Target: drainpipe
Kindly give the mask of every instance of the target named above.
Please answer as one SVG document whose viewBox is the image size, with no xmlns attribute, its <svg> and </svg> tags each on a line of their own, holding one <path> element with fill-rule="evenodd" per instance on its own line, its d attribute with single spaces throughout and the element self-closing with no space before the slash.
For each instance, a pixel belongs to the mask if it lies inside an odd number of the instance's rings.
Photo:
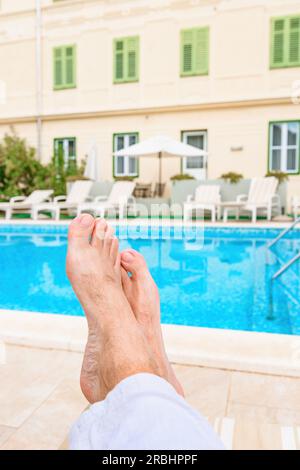
<svg viewBox="0 0 300 470">
<path fill-rule="evenodd" d="M 42 18 L 41 7 L 41 0 L 36 0 L 36 63 L 36 115 L 37 137 L 37 156 L 40 161 L 42 157 L 42 46 L 42 26 L 41 22 Z"/>
</svg>

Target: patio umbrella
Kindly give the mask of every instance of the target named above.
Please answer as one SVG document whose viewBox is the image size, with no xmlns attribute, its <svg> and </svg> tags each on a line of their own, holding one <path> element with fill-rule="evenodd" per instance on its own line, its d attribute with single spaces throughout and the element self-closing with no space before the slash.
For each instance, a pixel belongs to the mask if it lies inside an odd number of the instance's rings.
<svg viewBox="0 0 300 470">
<path fill-rule="evenodd" d="M 206 156 L 207 152 L 203 150 L 170 138 L 166 136 L 157 136 L 115 152 L 114 156 L 143 157 L 141 156 L 154 157 L 158 157 L 159 161 L 159 191 L 161 190 L 162 176 L 162 157 L 172 157 L 176 156 L 181 158 Z"/>
<path fill-rule="evenodd" d="M 97 146 L 96 143 L 93 143 L 90 148 L 88 154 L 86 166 L 84 174 L 85 177 L 91 179 L 89 180 L 98 181 L 100 180 L 100 165 Z"/>
</svg>

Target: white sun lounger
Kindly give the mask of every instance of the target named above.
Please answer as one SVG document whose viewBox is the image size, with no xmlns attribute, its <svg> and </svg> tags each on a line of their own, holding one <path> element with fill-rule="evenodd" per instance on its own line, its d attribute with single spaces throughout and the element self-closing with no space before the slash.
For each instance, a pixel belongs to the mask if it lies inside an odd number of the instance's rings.
<svg viewBox="0 0 300 470">
<path fill-rule="evenodd" d="M 292 200 L 292 210 L 295 220 L 300 216 L 300 197 L 293 197 Z"/>
<path fill-rule="evenodd" d="M 185 204 L 184 205 L 184 220 L 188 221 L 192 214 L 194 210 L 210 211 L 211 215 L 211 218 L 214 223 L 219 215 L 219 205 L 221 201 L 220 186 L 216 185 L 201 185 L 196 188 L 194 199 L 192 195 L 189 195 Z"/>
<path fill-rule="evenodd" d="M 135 200 L 132 195 L 135 188 L 135 183 L 128 181 L 122 181 L 114 183 L 112 190 L 108 196 L 99 196 L 95 198 L 93 202 L 84 203 L 79 205 L 77 213 L 78 215 L 84 212 L 90 212 L 97 216 L 101 217 L 105 217 L 105 213 L 109 210 L 113 210 L 118 213 L 120 218 L 124 218 L 127 207 L 128 208 L 129 204 L 135 207 Z"/>
<path fill-rule="evenodd" d="M 93 183 L 92 181 L 77 181 L 73 183 L 73 184 L 68 196 L 59 196 L 54 198 L 53 202 L 49 203 L 34 205 L 32 212 L 33 220 L 37 220 L 40 212 L 45 211 L 50 212 L 52 217 L 56 220 L 60 220 L 60 214 L 62 210 L 72 211 L 72 210 L 76 212 L 79 204 L 87 200 L 89 196 L 90 191 L 92 187 Z"/>
<path fill-rule="evenodd" d="M 237 198 L 237 202 L 245 204 L 241 208 L 241 212 L 250 212 L 252 215 L 252 222 L 256 222 L 257 218 L 258 212 L 266 213 L 268 221 L 271 221 L 274 209 L 279 215 L 281 211 L 280 197 L 276 192 L 278 185 L 278 180 L 274 177 L 267 177 L 263 178 L 252 178 L 249 193 L 248 195 L 239 195 Z"/>
<path fill-rule="evenodd" d="M 27 197 L 18 196 L 11 198 L 8 203 L 0 203 L 0 211 L 5 213 L 5 219 L 11 219 L 13 213 L 32 213 L 33 207 L 37 204 L 41 203 L 50 199 L 51 195 L 53 194 L 53 190 L 35 190 Z"/>
</svg>

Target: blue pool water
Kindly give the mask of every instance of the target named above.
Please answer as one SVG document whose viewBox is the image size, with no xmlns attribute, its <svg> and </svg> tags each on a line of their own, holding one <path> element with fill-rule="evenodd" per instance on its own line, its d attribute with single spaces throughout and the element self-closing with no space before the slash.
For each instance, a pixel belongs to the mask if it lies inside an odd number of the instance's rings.
<svg viewBox="0 0 300 470">
<path fill-rule="evenodd" d="M 271 287 L 270 278 L 279 267 L 275 254 L 266 249 L 266 243 L 276 236 L 280 231 L 271 229 L 236 229 L 228 228 L 214 229 L 210 228 L 205 230 L 203 246 L 198 247 L 194 240 L 158 237 L 151 239 L 146 236 L 141 239 L 122 240 L 121 248 L 133 247 L 144 255 L 160 290 L 162 307 L 162 319 L 164 323 L 195 326 L 290 334 L 300 334 L 300 264 L 296 265 Z M 2 225 L 0 229 L 0 309 L 5 309 L 57 313 L 69 315 L 84 315 L 81 308 L 66 277 L 64 266 L 67 242 L 67 228 L 60 226 L 16 226 Z M 300 231 L 295 231 L 277 245 L 276 251 L 283 262 L 291 258 L 300 248 Z"/>
</svg>

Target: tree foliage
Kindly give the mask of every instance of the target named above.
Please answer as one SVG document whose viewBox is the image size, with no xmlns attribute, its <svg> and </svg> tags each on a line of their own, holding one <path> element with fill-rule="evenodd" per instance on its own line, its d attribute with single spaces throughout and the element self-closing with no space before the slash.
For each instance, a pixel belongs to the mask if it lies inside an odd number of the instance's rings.
<svg viewBox="0 0 300 470">
<path fill-rule="evenodd" d="M 48 167 L 43 165 L 37 160 L 35 150 L 27 144 L 25 140 L 20 138 L 15 135 L 6 135 L 0 145 L 0 188 L 1 196 L 7 199 L 13 196 L 20 195 L 27 195 L 33 190 L 38 188 L 42 189 L 50 187 L 50 183 L 51 175 Z"/>
<path fill-rule="evenodd" d="M 72 167 L 65 168 L 64 160 L 62 155 L 58 155 L 54 156 L 49 164 L 45 165 L 40 162 L 37 158 L 35 149 L 27 144 L 26 140 L 19 137 L 15 133 L 5 135 L 0 145 L 0 199 L 7 200 L 11 197 L 21 195 L 27 196 L 36 189 L 53 189 L 56 196 L 66 194 L 66 182 L 68 177 L 76 178 L 76 176 L 81 177 L 84 171 L 84 164 L 77 168 L 76 163 L 72 163 Z"/>
</svg>

